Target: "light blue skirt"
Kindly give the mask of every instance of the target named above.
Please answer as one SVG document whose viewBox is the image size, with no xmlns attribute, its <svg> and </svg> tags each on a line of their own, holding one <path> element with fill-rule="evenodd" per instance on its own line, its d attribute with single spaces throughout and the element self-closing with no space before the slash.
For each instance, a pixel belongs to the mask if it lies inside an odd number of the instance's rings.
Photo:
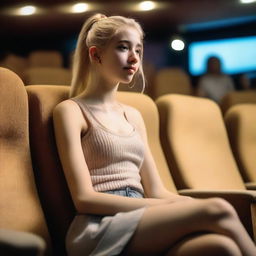
<svg viewBox="0 0 256 256">
<path fill-rule="evenodd" d="M 110 256 L 119 255 L 132 237 L 144 212 L 145 208 L 139 208 L 139 209 L 127 212 L 122 212 L 118 213 L 113 216 L 84 215 L 77 215 L 72 222 L 66 237 L 66 247 L 68 256 Z M 124 189 L 115 190 L 105 192 L 108 193 L 123 196 L 140 198 L 144 197 L 141 193 L 131 188 L 128 187 Z"/>
</svg>

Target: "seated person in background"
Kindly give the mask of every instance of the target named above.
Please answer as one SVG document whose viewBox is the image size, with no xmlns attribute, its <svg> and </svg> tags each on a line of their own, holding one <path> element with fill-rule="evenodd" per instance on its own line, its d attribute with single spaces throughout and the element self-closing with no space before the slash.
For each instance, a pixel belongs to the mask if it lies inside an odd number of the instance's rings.
<svg viewBox="0 0 256 256">
<path fill-rule="evenodd" d="M 223 97 L 224 96 L 229 92 L 234 90 L 234 85 L 232 79 L 227 75 L 222 73 L 221 68 L 221 62 L 219 58 L 215 56 L 212 56 L 208 58 L 207 63 L 207 72 L 199 79 L 198 88 L 198 96 L 207 97 L 219 103 Z"/>
</svg>

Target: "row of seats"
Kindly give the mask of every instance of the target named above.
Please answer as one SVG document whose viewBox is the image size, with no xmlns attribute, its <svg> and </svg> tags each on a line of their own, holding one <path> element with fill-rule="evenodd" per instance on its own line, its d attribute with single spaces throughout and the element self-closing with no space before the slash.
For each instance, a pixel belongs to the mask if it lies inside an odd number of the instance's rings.
<svg viewBox="0 0 256 256">
<path fill-rule="evenodd" d="M 40 50 L 31 52 L 27 58 L 25 58 L 11 54 L 7 56 L 0 66 L 6 67 L 12 70 L 18 74 L 26 85 L 40 84 L 63 85 L 70 85 L 71 81 L 71 68 L 63 68 L 63 59 L 61 53 L 57 51 Z M 176 67 L 168 67 L 157 70 L 152 63 L 145 61 L 144 64 L 144 71 L 146 79 L 146 84 L 145 93 L 155 100 L 161 96 L 170 93 L 186 95 L 195 95 L 195 89 L 192 85 L 189 75 L 183 69 Z M 235 91 L 230 93 L 222 100 L 221 105 L 222 112 L 225 113 L 229 107 L 237 103 L 252 102 L 256 103 L 256 90 L 249 90 L 245 91 Z M 138 84 L 131 87 L 122 84 L 118 87 L 120 91 L 131 91 L 140 92 L 142 88 Z"/>
<path fill-rule="evenodd" d="M 64 68 L 63 62 L 63 58 L 60 52 L 52 50 L 37 50 L 30 53 L 27 58 L 11 54 L 10 54 L 2 61 L 1 66 L 11 69 L 20 76 L 26 85 L 31 84 L 41 84 L 64 85 L 69 85 L 71 80 L 71 73 L 70 69 Z M 188 75 L 185 71 L 180 68 L 165 68 L 157 72 L 153 64 L 145 61 L 144 70 L 147 82 L 146 92 L 153 98 L 157 98 L 163 94 L 171 92 L 174 93 L 190 94 L 194 91 Z M 135 91 L 142 89 L 134 86 Z M 127 86 L 123 86 L 122 90 L 126 90 Z M 158 86 L 154 86 L 155 82 Z M 170 86 L 166 86 L 167 83 Z"/>
<path fill-rule="evenodd" d="M 24 71 L 26 68 L 31 67 L 63 67 L 64 65 L 63 57 L 59 51 L 51 50 L 36 50 L 31 52 L 30 52 L 28 56 L 26 57 L 19 56 L 15 54 L 7 54 L 4 59 L 3 59 L 1 64 L 5 66 L 7 66 L 14 71 Z"/>
<path fill-rule="evenodd" d="M 60 102 L 68 98 L 69 86 L 36 85 L 26 86 L 18 76 L 8 69 L 0 68 L 0 99 L 1 103 L 0 114 L 0 178 L 0 255 L 66 255 L 64 243 L 68 226 L 75 214 L 75 209 L 64 176 L 58 155 L 53 132 L 52 112 L 55 106 Z M 149 97 L 143 94 L 128 92 L 118 92 L 118 98 L 121 102 L 131 105 L 140 111 L 144 119 L 148 135 L 149 144 L 156 162 L 160 175 L 166 187 L 172 192 L 201 198 L 205 198 L 218 196 L 226 199 L 235 207 L 244 225 L 250 234 L 255 240 L 256 228 L 256 192 L 245 188 L 245 182 L 251 182 L 249 188 L 256 189 L 254 176 L 241 174 L 231 150 L 223 118 L 219 106 L 210 100 L 184 95 L 164 95 L 155 102 Z M 236 117 L 236 110 L 229 110 L 226 120 L 229 127 L 238 127 L 243 119 Z M 244 133 L 233 130 L 230 139 L 234 137 L 240 142 Z M 251 147 L 255 147 L 255 130 L 251 129 L 254 134 L 250 136 Z M 251 104 L 248 108 L 255 112 L 255 105 Z M 246 120 L 250 119 L 248 110 L 243 110 L 241 114 L 245 112 L 249 115 Z"/>
</svg>

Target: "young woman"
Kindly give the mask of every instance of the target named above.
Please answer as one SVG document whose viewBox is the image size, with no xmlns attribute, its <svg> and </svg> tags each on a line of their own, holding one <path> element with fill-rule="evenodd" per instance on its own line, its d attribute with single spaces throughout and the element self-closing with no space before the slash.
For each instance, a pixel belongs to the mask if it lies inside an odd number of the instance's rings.
<svg viewBox="0 0 256 256">
<path fill-rule="evenodd" d="M 173 194 L 165 189 L 161 181 L 148 145 L 144 124 L 141 116 L 138 111 L 131 107 L 120 103 L 116 99 L 116 93 L 119 83 L 129 83 L 138 76 L 143 81 L 142 61 L 143 49 L 143 33 L 139 24 L 132 19 L 116 16 L 107 17 L 101 14 L 97 14 L 88 19 L 85 23 L 80 33 L 74 59 L 73 77 L 70 98 L 57 106 L 54 112 L 54 120 L 56 139 L 60 156 L 67 181 L 77 212 L 68 232 L 66 242 L 68 255 L 102 255 L 106 256 L 115 255 L 170 255 L 175 256 L 192 255 L 231 255 L 235 256 L 242 255 L 251 256 L 256 255 L 255 246 L 242 225 L 234 209 L 226 201 L 216 198 L 204 200 L 198 200 Z"/>
</svg>

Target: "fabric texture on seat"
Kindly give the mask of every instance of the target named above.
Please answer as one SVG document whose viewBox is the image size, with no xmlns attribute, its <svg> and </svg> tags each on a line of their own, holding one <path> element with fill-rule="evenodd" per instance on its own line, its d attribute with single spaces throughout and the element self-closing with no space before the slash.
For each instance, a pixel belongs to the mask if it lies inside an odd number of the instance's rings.
<svg viewBox="0 0 256 256">
<path fill-rule="evenodd" d="M 160 97 L 157 101 L 157 105 L 160 113 L 161 139 L 164 150 L 176 185 L 178 189 L 184 189 L 188 188 L 197 189 L 245 189 L 245 187 L 231 150 L 227 134 L 221 112 L 217 104 L 210 100 L 197 97 L 180 95 L 167 95 Z"/>
<path fill-rule="evenodd" d="M 238 104 L 249 103 L 256 103 L 256 90 L 254 89 L 249 89 L 251 90 L 240 91 L 236 91 L 228 93 L 222 100 L 220 104 L 223 114 L 225 114 L 228 109 L 234 105 Z"/>
<path fill-rule="evenodd" d="M 0 96 L 1 100 L 0 111 L 0 186 L 0 228 L 33 233 L 38 235 L 44 238 L 50 249 L 50 240 L 44 216 L 38 196 L 34 178 L 30 154 L 29 139 L 28 116 L 28 106 L 26 90 L 22 81 L 17 75 L 8 69 L 0 68 Z"/>
<path fill-rule="evenodd" d="M 165 68 L 158 71 L 157 70 L 154 86 L 152 93 L 153 93 L 153 98 L 157 99 L 159 97 L 166 94 L 183 94 L 188 95 L 192 94 L 192 86 L 188 75 L 185 71 L 180 68 Z"/>
<path fill-rule="evenodd" d="M 25 73 L 24 78 L 24 83 L 27 85 L 49 84 L 50 85 L 70 85 L 71 81 L 71 70 L 65 68 L 57 67 L 34 67 L 32 68 L 28 68 Z"/>
<path fill-rule="evenodd" d="M 53 242 L 53 248 L 56 255 L 65 255 L 65 238 L 67 230 L 75 214 L 75 210 L 72 201 L 66 182 L 59 158 L 55 142 L 52 115 L 53 110 L 58 103 L 68 98 L 69 88 L 68 86 L 44 86 L 36 85 L 34 86 L 26 86 L 29 102 L 30 134 L 30 138 L 32 154 L 32 159 L 35 173 L 43 208 L 45 212 L 50 234 L 51 234 Z"/>
<path fill-rule="evenodd" d="M 236 159 L 241 173 L 245 182 L 256 183 L 256 128 L 256 104 L 239 104 L 235 105 L 228 110 L 225 115 L 225 121 L 229 136 L 230 141 L 234 155 Z"/>
<path fill-rule="evenodd" d="M 28 63 L 29 67 L 62 67 L 63 65 L 63 59 L 61 54 L 59 51 L 51 50 L 37 50 L 31 52 L 28 57 Z"/>
<path fill-rule="evenodd" d="M 131 106 L 139 110 L 143 117 L 147 132 L 149 146 L 157 166 L 159 172 L 163 182 L 166 188 L 173 192 L 177 192 L 176 188 L 174 184 L 162 149 L 159 134 L 159 117 L 157 108 L 155 104 L 151 98 L 145 95 L 139 93 L 123 92 L 118 92 L 118 99 L 123 103 Z"/>
</svg>

